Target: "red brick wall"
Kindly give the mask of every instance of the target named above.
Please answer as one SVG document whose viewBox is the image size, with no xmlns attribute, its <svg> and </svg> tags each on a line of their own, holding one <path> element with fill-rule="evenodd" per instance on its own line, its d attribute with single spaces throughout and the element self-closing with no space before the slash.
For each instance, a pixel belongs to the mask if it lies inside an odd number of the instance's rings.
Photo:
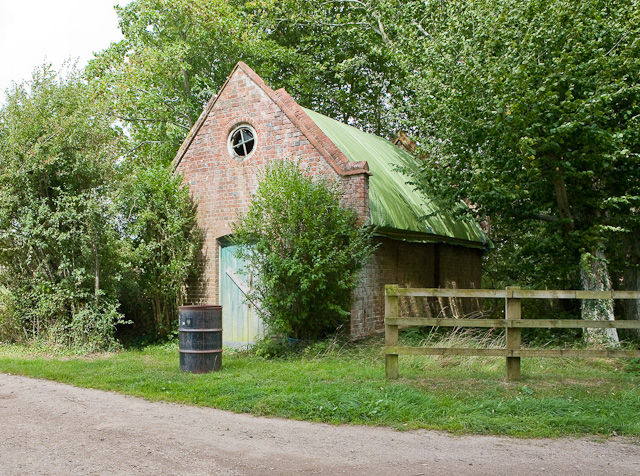
<svg viewBox="0 0 640 476">
<path fill-rule="evenodd" d="M 189 304 L 206 303 L 219 303 L 218 277 L 219 253 L 218 239 L 231 233 L 231 225 L 239 215 L 248 211 L 252 193 L 257 189 L 257 176 L 266 163 L 280 159 L 300 160 L 302 166 L 308 166 L 312 173 L 340 181 L 345 191 L 345 203 L 357 209 L 364 220 L 368 217 L 368 176 L 366 172 L 357 170 L 349 175 L 343 176 L 335 170 L 335 165 L 326 160 L 318 149 L 322 144 L 314 143 L 301 132 L 300 118 L 292 117 L 283 111 L 281 99 L 289 96 L 283 91 L 277 95 L 271 90 L 253 73 L 237 67 L 216 100 L 211 103 L 211 107 L 188 147 L 179 153 L 176 170 L 189 182 L 192 195 L 198 205 L 198 218 L 200 227 L 206 232 L 200 263 L 202 272 L 197 282 L 190 283 L 188 293 Z M 227 145 L 229 133 L 240 123 L 250 124 L 257 131 L 257 141 L 253 155 L 242 162 L 230 156 Z M 306 115 L 294 102 L 296 108 Z"/>
</svg>

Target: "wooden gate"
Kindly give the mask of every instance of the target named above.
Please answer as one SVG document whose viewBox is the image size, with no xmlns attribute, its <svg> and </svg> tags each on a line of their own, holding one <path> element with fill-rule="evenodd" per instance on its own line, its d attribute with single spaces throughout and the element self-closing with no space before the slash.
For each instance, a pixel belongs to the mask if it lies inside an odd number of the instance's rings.
<svg viewBox="0 0 640 476">
<path fill-rule="evenodd" d="M 236 245 L 222 245 L 220 255 L 220 299 L 222 307 L 223 327 L 223 345 L 236 348 L 246 346 L 253 343 L 263 335 L 264 327 L 262 320 L 258 317 L 254 306 L 246 301 L 246 295 L 253 283 L 253 278 L 244 272 L 244 262 L 235 256 Z"/>
</svg>

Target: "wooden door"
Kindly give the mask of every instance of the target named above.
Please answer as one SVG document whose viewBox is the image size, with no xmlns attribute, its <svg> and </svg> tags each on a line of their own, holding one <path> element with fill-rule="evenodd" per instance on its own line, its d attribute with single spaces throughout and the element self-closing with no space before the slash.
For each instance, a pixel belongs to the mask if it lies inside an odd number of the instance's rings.
<svg viewBox="0 0 640 476">
<path fill-rule="evenodd" d="M 236 245 L 221 246 L 220 261 L 220 293 L 222 309 L 223 327 L 222 336 L 224 345 L 237 348 L 252 344 L 264 334 L 264 326 L 261 320 L 256 314 L 254 306 L 246 301 L 246 294 L 252 286 L 252 277 L 244 272 L 244 262 L 235 256 Z"/>
</svg>

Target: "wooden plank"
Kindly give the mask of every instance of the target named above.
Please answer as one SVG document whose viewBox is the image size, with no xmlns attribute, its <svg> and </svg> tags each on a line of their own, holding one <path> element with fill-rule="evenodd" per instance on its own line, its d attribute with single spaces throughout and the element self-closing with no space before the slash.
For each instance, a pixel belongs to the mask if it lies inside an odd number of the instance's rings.
<svg viewBox="0 0 640 476">
<path fill-rule="evenodd" d="M 385 374 L 387 379 L 399 379 L 399 371 L 398 354 L 395 355 L 387 353 L 385 357 Z M 398 346 L 398 326 L 393 324 L 389 324 L 385 318 L 385 346 L 389 347 Z M 393 295 L 385 294 L 385 317 L 390 316 L 397 316 L 399 313 L 399 300 L 397 296 Z"/>
<path fill-rule="evenodd" d="M 618 350 L 596 349 L 526 349 L 512 350 L 500 348 L 496 349 L 468 348 L 441 348 L 419 347 L 387 347 L 384 352 L 396 355 L 415 355 L 466 356 L 491 357 L 512 357 L 571 358 L 640 358 L 640 350 Z"/>
<path fill-rule="evenodd" d="M 502 327 L 506 327 L 505 320 L 501 319 L 477 319 L 455 318 L 418 318 L 410 317 L 406 318 L 402 317 L 389 317 L 385 319 L 385 323 L 404 326 L 421 326 L 444 327 L 481 327 L 485 328 Z"/>
<path fill-rule="evenodd" d="M 506 321 L 512 324 L 517 321 L 521 320 L 521 300 L 515 297 L 506 299 L 505 307 L 506 311 Z M 520 357 L 507 356 L 506 359 L 506 381 L 517 380 L 521 379 L 521 361 Z M 520 349 L 521 345 L 521 329 L 508 326 L 506 333 L 506 348 L 511 351 Z M 515 296 L 520 289 L 517 287 L 510 287 L 506 289 L 508 293 Z"/>
<path fill-rule="evenodd" d="M 619 350 L 597 349 L 522 349 L 513 353 L 513 354 L 521 357 L 543 357 L 547 358 L 558 357 L 583 358 L 640 358 L 640 350 Z"/>
<path fill-rule="evenodd" d="M 511 355 L 506 349 L 456 348 L 441 348 L 419 347 L 388 347 L 384 352 L 400 355 L 437 355 L 446 356 L 450 355 L 465 356 L 488 356 L 503 357 Z"/>
<path fill-rule="evenodd" d="M 386 285 L 386 295 L 418 297 L 444 297 L 477 298 L 498 298 L 502 299 L 506 297 L 506 290 L 474 289 L 454 289 L 432 288 L 401 288 L 396 286 Z"/>
<path fill-rule="evenodd" d="M 227 275 L 232 281 L 240 290 L 245 296 L 250 292 L 250 288 L 233 270 L 230 265 L 225 271 Z"/>
<path fill-rule="evenodd" d="M 400 288 L 397 284 L 387 284 L 389 285 L 385 285 L 385 296 L 397 296 Z"/>
<path fill-rule="evenodd" d="M 640 299 L 640 292 L 636 291 L 594 291 L 572 290 L 519 290 L 513 292 L 513 297 L 524 299 L 611 299 Z"/>
<path fill-rule="evenodd" d="M 615 299 L 633 299 L 640 300 L 640 291 L 612 291 L 612 297 Z"/>
<path fill-rule="evenodd" d="M 391 379 L 395 380 L 399 378 L 399 369 L 398 354 L 385 354 L 385 376 L 387 379 Z"/>
<path fill-rule="evenodd" d="M 596 300 L 600 299 L 601 300 L 612 300 L 612 291 L 576 291 L 576 299 Z"/>
<path fill-rule="evenodd" d="M 518 290 L 513 292 L 513 297 L 523 299 L 576 299 L 576 290 Z"/>
<path fill-rule="evenodd" d="M 389 323 L 387 318 L 385 321 L 385 346 L 396 346 L 398 342 L 398 324 Z M 397 315 L 399 312 L 399 301 L 397 296 L 385 296 L 385 317 L 388 315 Z"/>
<path fill-rule="evenodd" d="M 386 285 L 386 291 L 387 295 L 401 296 L 424 297 L 495 298 L 504 298 L 511 297 L 523 299 L 640 299 L 640 291 L 593 291 L 571 290 L 514 290 L 511 294 L 506 290 L 476 289 L 455 289 L 433 288 L 402 288 L 397 285 Z"/>
<path fill-rule="evenodd" d="M 629 329 L 640 329 L 640 321 L 630 320 L 608 321 L 598 321 L 562 319 L 521 319 L 517 321 L 512 321 L 501 319 L 497 319 L 435 318 L 399 317 L 387 317 L 384 322 L 391 325 L 408 326 L 455 327 L 500 328 L 554 328 L 558 329 L 575 328 L 606 328 Z"/>
<path fill-rule="evenodd" d="M 387 379 L 399 379 L 399 369 L 398 354 L 386 352 L 385 359 L 385 375 Z M 388 326 L 387 324 L 385 331 L 386 342 L 391 342 L 396 341 L 395 345 L 397 345 L 397 340 L 398 330 L 397 326 Z M 392 348 L 398 348 L 393 346 L 388 346 L 387 349 Z M 394 333 L 395 335 L 395 339 L 393 339 Z M 393 330 L 395 327 L 395 331 Z"/>
<path fill-rule="evenodd" d="M 640 329 L 640 321 L 623 320 L 615 321 L 595 321 L 576 319 L 578 320 L 566 319 L 524 319 L 520 321 L 510 323 L 511 327 L 532 328 L 555 328 L 559 329 L 564 328 L 606 328 L 629 329 Z"/>
</svg>

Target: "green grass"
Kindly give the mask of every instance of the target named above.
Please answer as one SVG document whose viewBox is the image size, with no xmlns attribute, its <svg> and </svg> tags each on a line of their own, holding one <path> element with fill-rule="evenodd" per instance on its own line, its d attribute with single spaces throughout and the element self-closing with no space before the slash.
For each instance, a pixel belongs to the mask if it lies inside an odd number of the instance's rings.
<svg viewBox="0 0 640 476">
<path fill-rule="evenodd" d="M 0 345 L 0 371 L 59 381 L 73 385 L 114 391 L 155 401 L 166 401 L 214 407 L 239 412 L 331 423 L 380 425 L 403 429 L 435 429 L 461 434 L 493 434 L 523 437 L 551 437 L 589 435 L 607 436 L 620 435 L 640 441 L 640 370 L 635 363 L 621 360 L 547 359 L 522 359 L 523 380 L 513 383 L 504 382 L 504 358 L 466 358 L 400 357 L 400 380 L 385 380 L 382 340 L 372 339 L 365 343 L 322 345 L 279 359 L 266 360 L 253 354 L 224 350 L 222 371 L 195 376 L 179 370 L 177 345 L 173 343 L 114 353 L 85 356 L 53 355 L 16 346 Z"/>
</svg>

